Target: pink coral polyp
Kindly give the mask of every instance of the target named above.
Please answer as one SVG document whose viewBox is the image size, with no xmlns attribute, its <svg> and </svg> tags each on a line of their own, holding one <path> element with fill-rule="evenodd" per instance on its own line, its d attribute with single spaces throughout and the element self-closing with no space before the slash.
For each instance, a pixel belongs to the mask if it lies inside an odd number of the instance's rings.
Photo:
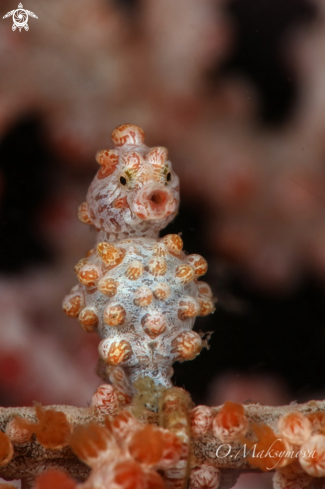
<svg viewBox="0 0 325 489">
<path fill-rule="evenodd" d="M 280 418 L 278 422 L 278 428 L 281 435 L 286 438 L 289 443 L 296 445 L 300 445 L 307 441 L 311 434 L 312 430 L 311 421 L 310 423 L 309 419 L 299 412 L 293 412 L 285 415 Z"/>
<path fill-rule="evenodd" d="M 199 437 L 204 435 L 208 433 L 212 428 L 213 417 L 211 409 L 207 406 L 199 405 L 194 408 L 191 412 L 191 430 L 194 437 Z"/>
</svg>

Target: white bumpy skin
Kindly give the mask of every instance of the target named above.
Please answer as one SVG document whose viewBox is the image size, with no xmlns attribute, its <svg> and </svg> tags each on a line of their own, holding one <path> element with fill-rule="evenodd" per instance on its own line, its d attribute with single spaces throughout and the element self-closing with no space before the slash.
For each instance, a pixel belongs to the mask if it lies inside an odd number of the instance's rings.
<svg viewBox="0 0 325 489">
<path fill-rule="evenodd" d="M 99 346 L 99 354 L 110 370 L 115 367 L 122 367 L 132 385 L 139 376 L 150 376 L 157 385 L 171 387 L 172 362 L 193 359 L 202 350 L 201 336 L 192 330 L 196 316 L 210 314 L 214 309 L 211 291 L 208 285 L 197 279 L 207 271 L 207 262 L 199 255 L 186 255 L 182 250 L 183 244 L 179 235 L 169 235 L 159 239 L 158 233 L 176 216 L 179 204 L 179 182 L 167 157 L 167 150 L 162 147 L 149 148 L 144 145 L 144 133 L 139 127 L 128 124 L 116 128 L 111 135 L 115 149 L 100 151 L 95 158 L 101 166 L 88 191 L 87 200 L 79 208 L 79 218 L 83 222 L 94 226 L 98 232 L 97 245 L 75 267 L 80 284 L 74 287 L 63 303 L 64 310 L 69 316 L 77 317 L 86 331 L 97 331 L 102 340 Z"/>
</svg>

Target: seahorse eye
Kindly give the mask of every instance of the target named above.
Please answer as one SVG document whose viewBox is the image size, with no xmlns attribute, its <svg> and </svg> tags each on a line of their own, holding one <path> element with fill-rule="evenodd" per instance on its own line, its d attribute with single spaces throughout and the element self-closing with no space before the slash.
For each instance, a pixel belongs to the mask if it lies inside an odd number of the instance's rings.
<svg viewBox="0 0 325 489">
<path fill-rule="evenodd" d="M 120 182 L 123 186 L 126 185 L 127 181 L 125 177 L 121 176 L 120 178 Z"/>
<path fill-rule="evenodd" d="M 171 172 L 168 172 L 166 176 L 166 179 L 168 183 L 171 179 Z"/>
</svg>

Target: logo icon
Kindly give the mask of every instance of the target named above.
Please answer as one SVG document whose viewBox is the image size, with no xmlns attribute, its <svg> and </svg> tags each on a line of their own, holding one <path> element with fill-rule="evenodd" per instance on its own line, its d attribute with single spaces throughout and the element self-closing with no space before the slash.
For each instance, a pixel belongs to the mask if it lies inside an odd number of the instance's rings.
<svg viewBox="0 0 325 489">
<path fill-rule="evenodd" d="M 37 19 L 39 18 L 32 12 L 28 10 L 23 9 L 23 7 L 22 3 L 19 3 L 18 8 L 9 12 L 3 16 L 3 19 L 8 18 L 8 17 L 12 16 L 13 20 L 12 30 L 14 31 L 18 28 L 20 33 L 22 28 L 24 28 L 26 32 L 27 31 L 29 30 L 28 21 L 28 17 L 30 16 Z"/>
</svg>

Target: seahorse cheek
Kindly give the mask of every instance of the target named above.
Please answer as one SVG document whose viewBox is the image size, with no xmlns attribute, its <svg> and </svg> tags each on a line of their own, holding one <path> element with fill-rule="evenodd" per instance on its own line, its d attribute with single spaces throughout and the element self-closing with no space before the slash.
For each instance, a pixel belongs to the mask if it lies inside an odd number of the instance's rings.
<svg viewBox="0 0 325 489">
<path fill-rule="evenodd" d="M 112 205 L 113 205 L 114 208 L 118 209 L 129 208 L 129 203 L 128 205 L 127 197 L 123 196 L 125 197 L 115 199 L 115 200 Z"/>
</svg>

